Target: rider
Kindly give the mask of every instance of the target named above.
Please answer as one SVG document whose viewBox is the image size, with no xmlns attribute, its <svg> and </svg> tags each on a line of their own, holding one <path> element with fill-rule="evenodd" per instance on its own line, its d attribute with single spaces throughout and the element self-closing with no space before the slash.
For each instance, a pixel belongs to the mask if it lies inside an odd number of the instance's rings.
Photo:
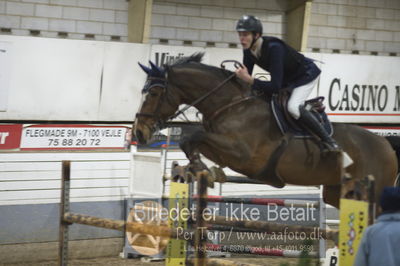
<svg viewBox="0 0 400 266">
<path fill-rule="evenodd" d="M 262 36 L 262 26 L 261 22 L 257 17 L 250 15 L 245 15 L 238 20 L 236 27 L 241 44 L 244 50 L 243 62 L 244 66 L 236 71 L 237 77 L 250 84 L 253 90 L 270 94 L 275 93 L 282 88 L 287 88 L 292 92 L 288 102 L 288 111 L 295 119 L 300 121 L 309 129 L 321 139 L 329 151 L 338 151 L 339 148 L 335 140 L 328 134 L 324 128 L 304 105 L 305 101 L 317 83 L 321 71 L 312 60 L 299 53 L 278 38 Z M 251 75 L 253 70 L 254 64 L 256 64 L 271 74 L 271 81 L 263 81 L 258 79 L 254 79 Z"/>
</svg>

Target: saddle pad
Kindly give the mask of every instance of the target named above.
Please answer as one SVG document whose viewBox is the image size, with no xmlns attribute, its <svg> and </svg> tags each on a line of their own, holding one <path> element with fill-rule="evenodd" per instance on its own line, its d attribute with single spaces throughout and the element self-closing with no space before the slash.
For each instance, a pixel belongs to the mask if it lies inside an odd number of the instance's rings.
<svg viewBox="0 0 400 266">
<path fill-rule="evenodd" d="M 294 128 L 287 120 L 282 105 L 277 102 L 276 97 L 272 97 L 271 102 L 271 107 L 276 120 L 279 127 L 283 135 L 284 134 L 289 133 L 293 134 L 297 138 L 311 138 L 314 137 L 295 120 L 298 126 L 298 128 Z M 316 112 L 311 112 L 323 126 L 331 137 L 333 133 L 333 129 L 331 123 L 328 118 L 325 112 L 318 113 Z"/>
</svg>

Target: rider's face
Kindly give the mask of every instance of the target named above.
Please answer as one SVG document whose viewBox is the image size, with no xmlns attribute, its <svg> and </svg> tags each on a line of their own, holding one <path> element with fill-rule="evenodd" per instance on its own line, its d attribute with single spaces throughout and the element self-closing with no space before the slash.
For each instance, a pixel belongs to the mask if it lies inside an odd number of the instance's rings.
<svg viewBox="0 0 400 266">
<path fill-rule="evenodd" d="M 240 31 L 242 32 L 238 32 L 240 42 L 244 50 L 245 49 L 249 49 L 253 41 L 254 36 L 252 32 L 246 31 Z M 258 37 L 258 34 L 257 35 Z"/>
</svg>

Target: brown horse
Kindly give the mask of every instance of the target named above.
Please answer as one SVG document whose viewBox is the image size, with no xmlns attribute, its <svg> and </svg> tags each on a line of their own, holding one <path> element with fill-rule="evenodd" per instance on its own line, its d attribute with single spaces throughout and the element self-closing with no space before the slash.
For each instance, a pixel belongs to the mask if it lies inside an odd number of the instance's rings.
<svg viewBox="0 0 400 266">
<path fill-rule="evenodd" d="M 191 104 L 196 101 L 194 105 L 203 116 L 204 130 L 198 131 L 181 143 L 181 147 L 192 164 L 199 164 L 199 153 L 222 167 L 226 166 L 249 177 L 280 188 L 286 184 L 310 186 L 324 185 L 324 201 L 339 208 L 340 184 L 343 173 L 341 153 L 329 153 L 325 156 L 321 151 L 319 143 L 313 139 L 291 138 L 273 168 L 268 162 L 283 142 L 284 136 L 279 129 L 271 110 L 270 103 L 258 97 L 251 96 L 251 88 L 235 78 L 233 72 L 200 63 L 203 54 L 196 54 L 161 69 L 151 63 L 151 69 L 140 65 L 149 75 L 143 90 L 143 100 L 134 125 L 135 134 L 141 144 L 150 139 L 156 128 L 174 116 L 180 104 Z M 358 126 L 347 124 L 333 124 L 335 139 L 355 162 L 345 170 L 353 177 L 359 179 L 371 174 L 376 178 L 376 197 L 378 198 L 384 186 L 393 186 L 398 164 L 395 153 L 385 138 L 376 135 Z M 267 172 L 273 169 L 276 175 Z"/>
</svg>

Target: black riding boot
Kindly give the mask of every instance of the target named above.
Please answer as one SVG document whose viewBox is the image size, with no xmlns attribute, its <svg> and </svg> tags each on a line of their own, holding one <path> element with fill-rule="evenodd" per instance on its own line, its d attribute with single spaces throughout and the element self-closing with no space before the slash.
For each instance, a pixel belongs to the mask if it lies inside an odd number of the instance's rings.
<svg viewBox="0 0 400 266">
<path fill-rule="evenodd" d="M 303 105 L 300 108 L 300 115 L 299 121 L 302 123 L 310 130 L 320 138 L 325 146 L 327 147 L 328 151 L 339 151 L 340 149 L 338 145 L 334 139 L 327 133 L 325 129 L 311 113 L 311 112 L 305 109 Z"/>
</svg>

